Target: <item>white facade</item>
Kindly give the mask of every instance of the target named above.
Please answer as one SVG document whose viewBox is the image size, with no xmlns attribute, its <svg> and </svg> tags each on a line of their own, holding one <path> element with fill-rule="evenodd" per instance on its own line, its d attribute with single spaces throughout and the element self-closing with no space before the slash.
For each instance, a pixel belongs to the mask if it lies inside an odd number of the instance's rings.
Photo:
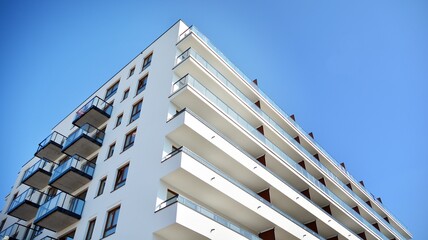
<svg viewBox="0 0 428 240">
<path fill-rule="evenodd" d="M 0 237 L 17 235 L 16 239 L 68 239 L 87 239 L 89 222 L 95 219 L 91 239 L 220 239 L 411 239 L 411 233 L 394 217 L 357 181 L 290 118 L 234 66 L 195 28 L 178 21 L 58 124 L 52 130 L 61 134 L 42 142 L 34 158 L 24 165 L 2 211 L 3 228 Z M 103 132 L 77 130 L 87 122 L 97 126 Z M 117 221 L 108 221 L 109 211 L 120 207 Z M 125 150 L 127 136 L 135 130 L 135 140 Z M 142 100 L 141 112 L 132 116 L 133 106 Z M 55 197 L 47 197 L 50 186 L 58 188 Z M 34 223 L 47 228 L 34 235 Z M 82 155 L 91 162 L 76 157 L 68 158 L 64 153 Z M 128 166 L 127 174 L 118 173 L 123 166 Z M 103 178 L 105 182 L 103 193 L 99 194 Z M 31 228 L 24 238 L 26 225 Z M 138 84 L 147 75 L 146 83 Z M 29 186 L 37 188 L 26 192 Z M 48 159 L 44 163 L 39 157 Z"/>
</svg>

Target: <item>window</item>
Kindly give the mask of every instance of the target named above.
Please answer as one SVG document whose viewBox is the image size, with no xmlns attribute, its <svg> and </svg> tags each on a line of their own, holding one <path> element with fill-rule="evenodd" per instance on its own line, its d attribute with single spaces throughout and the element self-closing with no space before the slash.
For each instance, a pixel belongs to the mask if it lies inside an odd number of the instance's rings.
<svg viewBox="0 0 428 240">
<path fill-rule="evenodd" d="M 52 188 L 50 187 L 48 190 L 46 196 L 47 194 L 45 202 L 49 201 L 51 199 L 55 196 L 56 196 L 57 190 L 58 189 Z"/>
<path fill-rule="evenodd" d="M 115 94 L 118 88 L 119 82 L 118 80 L 117 82 L 107 89 L 105 97 L 104 101 L 105 100 L 107 100 L 108 99 Z"/>
<path fill-rule="evenodd" d="M 114 153 L 115 143 L 114 143 L 110 145 L 108 153 L 107 158 L 111 158 L 109 157 L 113 156 Z"/>
<path fill-rule="evenodd" d="M 144 77 L 139 80 L 138 85 L 137 91 L 136 95 L 137 95 L 142 92 L 145 88 L 147 83 L 148 77 L 148 75 L 145 75 Z"/>
<path fill-rule="evenodd" d="M 107 178 L 105 176 L 104 178 L 100 180 L 99 186 L 98 190 L 97 195 L 98 196 L 102 195 L 105 187 L 106 181 Z"/>
<path fill-rule="evenodd" d="M 92 239 L 92 235 L 94 230 L 96 219 L 92 219 L 88 224 L 87 232 L 86 233 L 85 240 L 90 240 Z"/>
<path fill-rule="evenodd" d="M 134 67 L 130 69 L 129 76 L 127 77 L 131 77 L 134 73 L 135 71 L 135 65 Z"/>
<path fill-rule="evenodd" d="M 120 210 L 120 206 L 116 208 L 109 211 L 107 217 L 103 235 L 103 237 L 111 236 L 110 235 L 115 233 L 116 228 L 118 220 Z"/>
<path fill-rule="evenodd" d="M 0 224 L 0 231 L 2 231 L 4 226 L 6 222 L 6 219 L 3 219 Z"/>
<path fill-rule="evenodd" d="M 127 165 L 126 165 L 118 170 L 117 175 L 117 176 L 114 189 L 115 190 L 125 185 L 128 171 L 129 165 L 128 163 Z"/>
<path fill-rule="evenodd" d="M 128 97 L 129 93 L 129 88 L 124 91 L 124 92 L 122 101 L 126 99 Z"/>
<path fill-rule="evenodd" d="M 132 110 L 130 119 L 130 123 L 131 123 L 137 119 L 138 119 L 141 111 L 141 108 L 143 100 L 139 101 L 138 103 L 134 104 Z"/>
<path fill-rule="evenodd" d="M 118 128 L 119 124 L 120 126 L 123 118 L 123 113 L 119 115 L 118 115 L 116 123 L 116 128 L 117 126 Z"/>
<path fill-rule="evenodd" d="M 152 53 L 151 53 L 147 56 L 146 56 L 143 62 L 142 70 L 140 71 L 143 71 L 150 66 L 152 58 Z"/>
<path fill-rule="evenodd" d="M 137 129 L 136 131 L 136 129 L 132 131 L 126 135 L 125 141 L 124 145 L 123 150 L 124 151 L 133 146 L 135 139 Z"/>
</svg>

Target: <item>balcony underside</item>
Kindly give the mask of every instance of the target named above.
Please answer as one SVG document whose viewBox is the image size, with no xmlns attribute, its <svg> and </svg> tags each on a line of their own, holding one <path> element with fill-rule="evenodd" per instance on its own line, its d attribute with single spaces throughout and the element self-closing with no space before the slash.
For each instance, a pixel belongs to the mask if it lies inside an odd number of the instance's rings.
<svg viewBox="0 0 428 240">
<path fill-rule="evenodd" d="M 106 122 L 110 117 L 110 115 L 106 113 L 102 110 L 97 107 L 93 106 L 90 109 L 81 116 L 73 121 L 73 124 L 80 127 L 87 123 L 97 128 L 98 128 Z"/>
<path fill-rule="evenodd" d="M 7 214 L 14 217 L 18 218 L 25 221 L 28 221 L 35 217 L 38 209 L 39 207 L 39 205 L 30 201 L 26 200 L 21 203 L 9 211 L 8 212 Z"/>
<path fill-rule="evenodd" d="M 43 169 L 39 168 L 39 169 L 21 181 L 23 183 L 29 186 L 37 189 L 40 190 L 47 186 L 50 178 L 51 178 L 51 173 Z"/>
<path fill-rule="evenodd" d="M 101 147 L 101 144 L 94 139 L 86 135 L 81 135 L 83 136 L 78 137 L 75 141 L 67 146 L 63 151 L 65 153 L 71 156 L 75 154 L 77 154 L 84 158 L 86 158 L 93 154 L 96 151 Z"/>
<path fill-rule="evenodd" d="M 71 168 L 66 171 L 48 183 L 50 185 L 63 191 L 70 194 L 82 187 L 92 180 L 92 177 L 85 173 L 75 168 Z"/>
<path fill-rule="evenodd" d="M 51 211 L 35 221 L 35 224 L 53 231 L 56 232 L 60 231 L 70 226 L 80 220 L 80 216 L 74 213 L 59 207 L 56 207 Z"/>
<path fill-rule="evenodd" d="M 38 150 L 35 155 L 40 158 L 45 158 L 50 160 L 53 161 L 60 157 L 62 154 L 63 156 L 62 150 L 62 146 L 55 142 L 51 141 L 43 147 Z"/>
</svg>

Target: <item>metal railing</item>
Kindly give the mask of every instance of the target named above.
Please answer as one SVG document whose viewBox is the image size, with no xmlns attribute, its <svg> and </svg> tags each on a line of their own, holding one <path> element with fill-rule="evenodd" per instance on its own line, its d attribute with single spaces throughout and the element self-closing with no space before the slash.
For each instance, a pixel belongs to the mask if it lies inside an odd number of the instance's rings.
<svg viewBox="0 0 428 240">
<path fill-rule="evenodd" d="M 50 214 L 53 210 L 57 208 L 61 208 L 67 210 L 80 216 L 82 213 L 84 207 L 85 201 L 74 196 L 68 194 L 64 192 L 61 192 L 54 197 L 49 200 L 39 207 L 39 209 L 36 215 L 35 222 L 34 220 L 35 223 L 39 221 L 43 218 Z"/>
<path fill-rule="evenodd" d="M 258 92 L 272 108 L 278 111 L 282 118 L 287 120 L 287 122 L 292 124 L 296 128 L 300 134 L 305 136 L 309 142 L 313 144 L 317 149 L 321 153 L 336 166 L 357 185 L 362 189 L 366 196 L 371 200 L 379 204 L 384 210 L 387 214 L 393 217 L 400 226 L 408 232 L 408 229 L 403 223 L 399 222 L 397 217 L 396 217 L 388 210 L 386 208 L 366 187 L 361 184 L 336 160 L 323 148 L 296 122 L 280 107 L 266 94 L 248 77 L 238 68 L 218 49 L 213 45 L 211 41 L 194 26 L 191 26 L 180 35 L 179 40 L 183 39 L 192 33 L 193 33 L 200 39 L 210 47 L 219 57 L 221 59 L 240 77 L 247 82 Z"/>
<path fill-rule="evenodd" d="M 156 211 L 161 210 L 171 205 L 176 203 L 180 203 L 189 208 L 218 223 L 231 230 L 236 232 L 250 240 L 261 240 L 259 237 L 247 230 L 237 225 L 226 219 L 215 214 L 209 210 L 199 205 L 180 195 L 177 195 L 173 197 L 168 199 L 157 206 Z"/>
<path fill-rule="evenodd" d="M 54 131 L 41 142 L 39 143 L 38 147 L 37 152 L 44 148 L 47 145 L 51 142 L 53 142 L 58 144 L 61 146 L 62 146 L 64 142 L 65 142 L 67 138 L 63 135 L 55 131 Z"/>
<path fill-rule="evenodd" d="M 54 167 L 55 165 L 55 163 L 46 159 L 41 159 L 38 161 L 24 172 L 21 183 L 22 182 L 26 180 L 33 174 L 40 169 L 44 170 L 50 173 Z"/>
<path fill-rule="evenodd" d="M 8 212 L 10 212 L 14 210 L 21 204 L 25 201 L 29 201 L 38 205 L 40 204 L 43 198 L 47 196 L 46 194 L 37 190 L 33 188 L 29 188 L 19 195 L 14 199 L 12 201 L 8 209 Z"/>
<path fill-rule="evenodd" d="M 97 107 L 98 109 L 103 110 L 106 114 L 110 116 L 113 108 L 112 105 L 111 105 L 102 99 L 97 96 L 96 96 L 93 98 L 76 112 L 75 120 L 81 117 L 89 111 L 93 107 Z"/>
<path fill-rule="evenodd" d="M 18 223 L 15 223 L 10 226 L 1 232 L 0 233 L 0 239 L 10 239 L 27 240 L 31 240 L 37 235 L 37 231 L 35 231 L 35 229 L 22 225 Z"/>
<path fill-rule="evenodd" d="M 269 149 L 284 162 L 299 172 L 318 187 L 320 189 L 334 199 L 338 204 L 342 206 L 352 215 L 373 231 L 379 235 L 384 239 L 389 239 L 373 226 L 359 214 L 338 197 L 296 162 L 292 159 L 277 146 L 269 140 L 255 128 L 222 101 L 190 75 L 187 75 L 174 84 L 182 86 L 190 86 L 209 101 L 212 104 L 221 111 L 228 117 L 254 137 L 268 149 Z M 173 89 L 182 89 L 173 86 Z"/>
<path fill-rule="evenodd" d="M 104 137 L 105 133 L 91 125 L 87 123 L 80 127 L 75 131 L 71 134 L 68 137 L 64 144 L 63 149 L 64 150 L 65 149 L 75 142 L 80 137 L 85 135 L 93 139 L 97 142 L 101 144 L 102 144 Z"/>
<path fill-rule="evenodd" d="M 85 173 L 90 176 L 92 177 L 94 173 L 96 164 L 92 162 L 91 162 L 84 158 L 76 154 L 72 156 L 67 160 L 54 169 L 50 182 L 53 182 L 65 172 L 73 168 Z"/>
</svg>

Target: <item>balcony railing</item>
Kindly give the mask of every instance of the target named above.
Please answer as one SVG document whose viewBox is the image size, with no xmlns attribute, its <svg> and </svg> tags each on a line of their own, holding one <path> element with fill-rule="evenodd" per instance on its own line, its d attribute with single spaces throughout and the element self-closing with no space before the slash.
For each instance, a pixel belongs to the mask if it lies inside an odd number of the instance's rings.
<svg viewBox="0 0 428 240">
<path fill-rule="evenodd" d="M 85 125 L 83 124 L 88 123 L 96 127 L 99 127 L 109 119 L 111 115 L 113 107 L 105 101 L 97 96 L 93 98 L 76 112 L 76 115 L 73 124 L 80 126 Z"/>
<path fill-rule="evenodd" d="M 52 169 L 54 168 L 55 164 L 55 163 L 46 159 L 41 159 L 38 161 L 24 172 L 21 182 L 27 185 L 35 188 L 40 190 L 41 189 L 47 186 L 47 185 L 52 173 Z"/>
<path fill-rule="evenodd" d="M 102 131 L 89 124 L 86 124 L 79 128 L 71 134 L 69 136 L 65 142 L 63 148 L 63 152 L 69 155 L 77 154 L 83 157 L 87 157 L 90 155 L 102 145 L 105 133 Z"/>
<path fill-rule="evenodd" d="M 0 239 L 15 240 L 31 240 L 36 236 L 37 236 L 39 231 L 36 231 L 35 229 L 22 225 L 18 223 L 15 223 L 10 226 L 1 232 L 0 233 Z"/>
<path fill-rule="evenodd" d="M 46 158 L 50 160 L 54 160 L 60 156 L 62 155 L 61 150 L 63 146 L 63 145 L 67 138 L 63 135 L 55 131 L 54 131 L 40 143 L 36 152 L 35 155 L 40 158 Z"/>
<path fill-rule="evenodd" d="M 74 155 L 54 169 L 52 176 L 49 182 L 50 185 L 55 187 L 65 192 L 69 193 L 73 193 L 73 192 L 87 183 L 92 179 L 95 169 L 95 163 L 91 162 L 84 158 L 78 155 Z"/>
<path fill-rule="evenodd" d="M 290 118 L 290 116 L 283 110 L 266 94 L 248 77 L 227 58 L 220 50 L 215 47 L 209 39 L 194 26 L 191 26 L 185 31 L 180 35 L 179 40 L 181 40 L 193 33 L 203 42 L 216 53 L 219 57 L 221 59 L 239 76 L 248 83 L 264 98 L 267 103 L 271 105 L 273 109 L 277 110 L 279 114 L 296 128 L 302 135 L 306 136 L 306 139 L 310 142 L 324 155 L 333 163 L 344 173 L 357 185 L 365 192 L 365 195 L 369 197 L 371 201 L 376 202 L 386 213 L 394 218 L 397 222 L 405 231 L 409 232 L 408 228 L 402 223 L 398 221 L 398 218 L 396 217 L 388 210 L 386 208 L 375 196 L 362 185 L 344 168 L 324 149 L 296 122 Z M 182 61 L 179 58 L 178 62 Z"/>
<path fill-rule="evenodd" d="M 292 159 L 278 147 L 269 140 L 255 128 L 222 101 L 200 83 L 196 79 L 189 75 L 187 75 L 175 83 L 174 84 L 173 89 L 177 89 L 176 91 L 186 86 L 190 86 L 210 102 L 218 109 L 222 111 L 225 115 L 231 119 L 269 149 L 284 162 L 299 172 L 318 187 L 320 189 L 335 200 L 340 205 L 345 208 L 348 212 L 384 239 L 388 239 L 384 235 L 350 207 L 308 172 Z M 181 88 L 177 86 L 181 86 Z"/>
<path fill-rule="evenodd" d="M 45 199 L 47 195 L 33 188 L 29 188 L 14 199 L 12 201 L 8 209 L 8 215 L 10 215 L 26 221 L 30 220 L 30 219 L 34 218 L 40 205 L 41 201 Z"/>
<path fill-rule="evenodd" d="M 60 231 L 80 220 L 82 212 L 84 207 L 85 201 L 74 196 L 61 192 L 51 199 L 49 200 L 39 207 L 34 223 L 42 227 L 49 229 L 53 231 Z"/>
<path fill-rule="evenodd" d="M 235 224 L 224 218 L 217 215 L 205 208 L 200 206 L 193 202 L 188 199 L 178 195 L 177 195 L 163 202 L 156 207 L 156 212 L 176 203 L 180 203 L 187 207 L 220 224 L 221 225 L 234 231 L 251 240 L 261 240 L 260 238 L 249 231 Z"/>
</svg>

